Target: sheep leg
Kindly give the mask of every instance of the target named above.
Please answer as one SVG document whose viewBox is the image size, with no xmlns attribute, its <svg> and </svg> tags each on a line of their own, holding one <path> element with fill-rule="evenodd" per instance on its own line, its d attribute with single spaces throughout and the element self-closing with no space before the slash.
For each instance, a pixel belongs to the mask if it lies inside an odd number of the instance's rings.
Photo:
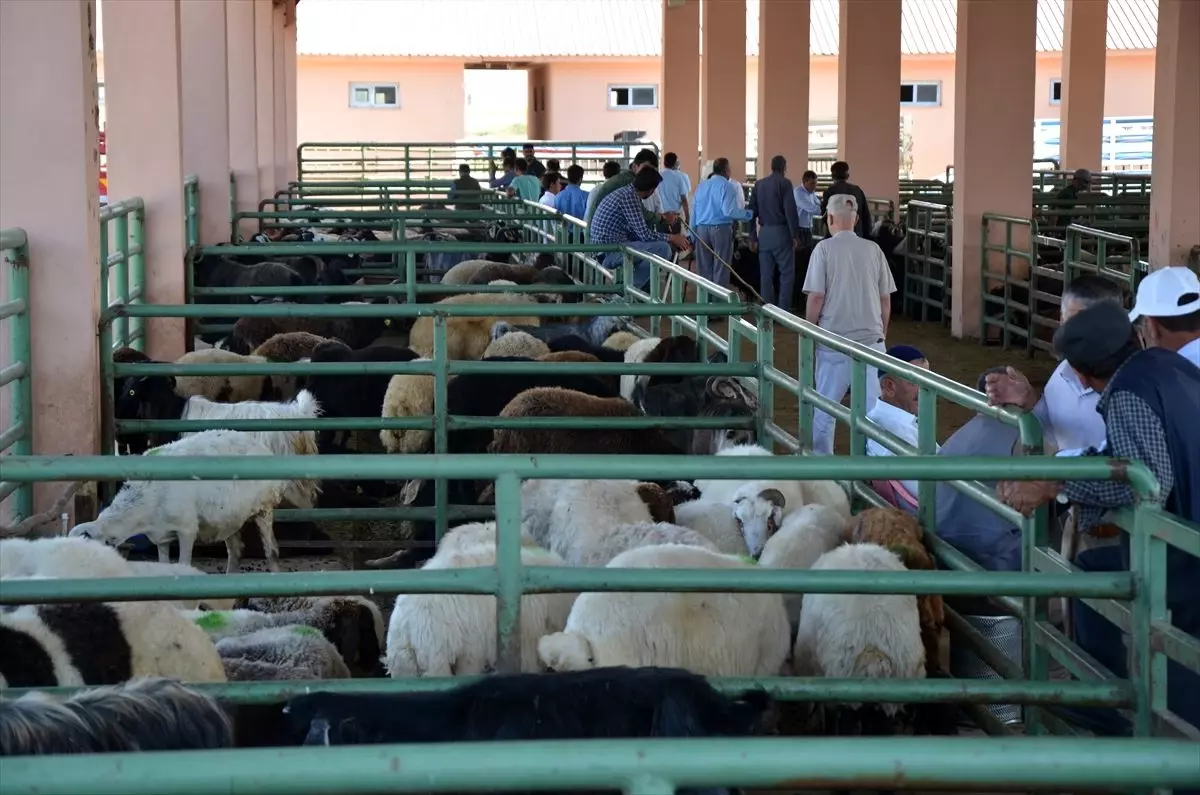
<svg viewBox="0 0 1200 795">
<path fill-rule="evenodd" d="M 226 574 L 238 573 L 240 569 L 240 561 L 244 546 L 239 531 L 226 539 L 225 542 L 227 549 L 227 559 Z"/>
<path fill-rule="evenodd" d="M 189 532 L 187 533 L 179 533 L 177 537 L 179 548 L 179 563 L 185 565 L 190 565 L 191 561 L 194 544 L 197 536 L 195 532 Z"/>
<path fill-rule="evenodd" d="M 170 556 L 169 555 L 171 542 L 168 540 L 156 544 L 158 556 L 158 562 L 164 564 L 170 562 Z"/>
<path fill-rule="evenodd" d="M 273 529 L 273 509 L 255 515 L 253 520 L 258 529 L 262 542 L 264 553 L 269 571 L 276 573 L 280 571 L 279 562 L 279 547 Z"/>
</svg>

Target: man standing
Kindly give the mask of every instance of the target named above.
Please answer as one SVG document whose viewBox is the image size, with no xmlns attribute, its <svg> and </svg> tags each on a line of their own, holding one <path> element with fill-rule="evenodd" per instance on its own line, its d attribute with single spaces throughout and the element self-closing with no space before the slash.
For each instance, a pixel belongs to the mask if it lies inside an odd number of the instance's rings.
<svg viewBox="0 0 1200 795">
<path fill-rule="evenodd" d="M 527 164 L 526 173 L 540 180 L 547 170 L 546 166 L 539 161 L 535 156 L 535 151 L 532 143 L 526 143 L 523 147 L 523 158 Z"/>
<path fill-rule="evenodd" d="M 541 195 L 541 184 L 539 178 L 535 177 L 528 173 L 528 165 L 524 159 L 517 159 L 514 164 L 516 176 L 512 180 L 508 187 L 509 196 L 518 198 L 528 201 L 537 202 Z"/>
<path fill-rule="evenodd" d="M 730 169 L 728 158 L 718 158 L 713 165 L 713 173 L 697 187 L 692 227 L 696 236 L 696 252 L 697 274 L 723 287 L 728 287 L 733 255 L 733 225 L 736 220 L 750 220 L 750 211 L 737 209 L 736 194 L 741 189 L 729 179 Z"/>
<path fill-rule="evenodd" d="M 811 170 L 806 170 L 802 176 L 801 184 L 795 188 L 794 193 L 797 215 L 800 245 L 802 250 L 813 248 L 813 239 L 812 226 L 814 218 L 822 214 L 821 198 L 816 195 L 815 190 L 817 182 L 817 174 Z"/>
<path fill-rule="evenodd" d="M 655 192 L 662 179 L 656 168 L 648 166 L 639 169 L 631 184 L 616 189 L 598 203 L 590 227 L 590 241 L 594 244 L 623 244 L 670 261 L 672 244 L 684 251 L 690 247 L 683 235 L 672 235 L 655 231 L 646 223 L 642 202 Z M 650 264 L 640 257 L 636 262 L 633 286 L 645 290 L 650 280 Z M 625 256 L 619 251 L 604 255 L 604 267 L 620 271 Z"/>
<path fill-rule="evenodd" d="M 470 166 L 464 163 L 459 165 L 459 178 L 454 181 L 448 195 L 449 202 L 453 203 L 457 209 L 477 209 L 482 197 L 482 189 L 479 181 L 470 176 Z"/>
<path fill-rule="evenodd" d="M 556 199 L 556 207 L 562 213 L 582 220 L 586 212 L 588 192 L 582 189 L 581 185 L 584 174 L 584 168 L 576 163 L 567 168 L 567 178 L 568 184 L 558 195 Z"/>
<path fill-rule="evenodd" d="M 649 149 L 642 149 L 637 154 L 629 169 L 619 171 L 600 185 L 590 191 L 585 220 L 590 227 L 594 213 L 600 202 L 616 189 L 630 185 L 633 181 L 636 174 L 644 167 L 654 168 L 657 172 L 659 161 L 657 153 Z M 643 207 L 643 216 L 648 224 L 653 227 L 658 222 L 658 215 Z"/>
<path fill-rule="evenodd" d="M 795 273 L 795 253 L 799 246 L 798 220 L 793 185 L 786 176 L 786 159 L 779 154 L 771 158 L 771 174 L 755 183 L 751 197 L 749 210 L 752 215 L 749 232 L 751 250 L 758 252 L 760 271 L 760 293 L 765 303 L 773 303 L 786 311 L 790 309 L 794 289 Z M 779 294 L 775 294 L 775 281 L 778 274 Z"/>
<path fill-rule="evenodd" d="M 831 175 L 834 181 L 824 192 L 821 202 L 821 214 L 826 215 L 829 201 L 835 195 L 849 195 L 855 198 L 858 215 L 858 220 L 854 230 L 859 237 L 868 238 L 872 230 L 871 219 L 866 197 L 862 189 L 855 184 L 849 182 L 850 170 L 848 163 L 840 160 L 831 165 Z"/>
<path fill-rule="evenodd" d="M 819 242 L 814 250 L 803 287 L 807 295 L 806 320 L 846 339 L 883 352 L 890 318 L 890 294 L 897 289 L 882 250 L 874 243 L 856 236 L 857 207 L 853 195 L 837 194 L 829 199 L 827 215 L 831 236 Z M 837 403 L 844 398 L 851 381 L 851 363 L 848 356 L 821 346 L 816 351 L 816 388 L 819 393 Z M 833 451 L 835 419 L 818 409 L 814 414 L 813 452 L 830 456 Z M 880 394 L 876 368 L 868 368 L 866 410 L 871 410 Z"/>
<path fill-rule="evenodd" d="M 1176 266 L 1160 268 L 1144 278 L 1138 287 L 1135 304 L 1130 316 L 1131 321 L 1141 320 L 1143 333 L 1147 345 L 1173 350 L 1200 368 L 1200 280 L 1195 273 L 1186 267 Z"/>
<path fill-rule="evenodd" d="M 489 181 L 490 188 L 508 188 L 516 176 L 516 160 L 515 156 L 505 156 L 502 160 L 503 173 L 498 177 L 493 176 Z"/>
<path fill-rule="evenodd" d="M 689 176 L 680 170 L 677 153 L 669 152 L 664 157 L 663 161 L 665 168 L 662 172 L 663 181 L 657 192 L 660 199 L 663 214 L 673 213 L 680 214 L 685 222 L 690 223 L 690 211 L 688 199 L 692 189 Z M 678 227 L 669 231 L 679 231 Z"/>
<path fill-rule="evenodd" d="M 1054 194 L 1055 201 L 1075 201 L 1081 192 L 1086 194 L 1090 189 L 1091 175 L 1089 170 L 1080 168 L 1075 171 L 1069 183 Z M 1064 227 L 1070 225 L 1074 218 L 1069 214 L 1064 214 L 1057 217 L 1057 225 Z"/>
</svg>

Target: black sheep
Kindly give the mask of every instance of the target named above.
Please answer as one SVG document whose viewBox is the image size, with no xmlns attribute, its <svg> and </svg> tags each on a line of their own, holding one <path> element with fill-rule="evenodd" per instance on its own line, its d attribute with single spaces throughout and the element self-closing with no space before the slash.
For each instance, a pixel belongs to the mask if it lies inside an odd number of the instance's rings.
<svg viewBox="0 0 1200 795">
<path fill-rule="evenodd" d="M 189 399 L 176 393 L 174 376 L 132 376 L 123 379 L 115 396 L 114 414 L 116 420 L 179 420 Z M 152 432 L 148 433 L 122 433 L 116 438 L 122 454 L 140 455 L 150 448 L 169 443 L 179 438 L 179 433 Z"/>
<path fill-rule="evenodd" d="M 610 667 L 581 672 L 492 676 L 443 692 L 387 694 L 312 693 L 291 699 L 286 707 L 288 726 L 283 732 L 298 744 L 319 745 L 525 740 L 745 737 L 760 733 L 772 700 L 763 690 L 749 690 L 732 699 L 719 693 L 701 676 L 681 669 Z M 683 793 L 727 793 L 722 788 L 679 790 Z"/>
<path fill-rule="evenodd" d="M 325 417 L 373 418 L 381 416 L 383 402 L 391 377 L 388 373 L 350 376 L 309 375 L 304 387 L 315 397 Z M 342 362 L 406 362 L 418 358 L 416 353 L 406 347 L 379 345 L 355 350 L 336 340 L 317 345 L 312 353 L 311 363 Z M 318 447 L 322 453 L 332 452 L 335 430 L 321 430 L 318 435 Z"/>
<path fill-rule="evenodd" d="M 576 351 L 590 354 L 603 362 L 624 362 L 626 354 L 622 351 L 593 344 L 577 334 L 570 334 L 551 339 L 546 341 L 551 352 Z"/>
</svg>

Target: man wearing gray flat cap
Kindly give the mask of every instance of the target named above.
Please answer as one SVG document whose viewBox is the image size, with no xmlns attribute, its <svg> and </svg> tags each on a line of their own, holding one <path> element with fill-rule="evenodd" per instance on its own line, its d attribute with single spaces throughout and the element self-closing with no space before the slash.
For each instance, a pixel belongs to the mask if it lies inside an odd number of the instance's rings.
<svg viewBox="0 0 1200 795">
<path fill-rule="evenodd" d="M 1119 306 L 1104 301 L 1078 313 L 1057 330 L 1053 344 L 1086 385 L 1102 395 L 1096 408 L 1104 419 L 1109 456 L 1139 461 L 1156 476 L 1160 490 L 1154 501 L 1168 512 L 1193 523 L 1200 520 L 1200 370 L 1175 352 L 1159 348 L 1141 349 L 1128 314 Z M 1086 530 L 1096 525 L 1106 510 L 1136 505 L 1138 497 L 1126 482 L 1104 481 L 1001 483 L 997 488 L 999 498 L 1028 516 L 1035 508 L 1061 494 L 1080 507 L 1080 527 Z M 1173 546 L 1167 553 L 1166 590 L 1174 627 L 1200 638 L 1200 560 Z M 1074 606 L 1076 642 L 1119 677 L 1127 676 L 1126 654 L 1120 630 L 1076 599 Z M 1200 676 L 1173 662 L 1168 662 L 1168 707 L 1194 726 L 1200 727 Z M 1129 571 L 1129 537 L 1123 533 L 1120 546 L 1094 548 L 1081 552 L 1074 562 L 1085 571 Z M 1076 714 L 1102 733 L 1121 732 L 1123 720 L 1112 710 L 1078 710 Z"/>
</svg>

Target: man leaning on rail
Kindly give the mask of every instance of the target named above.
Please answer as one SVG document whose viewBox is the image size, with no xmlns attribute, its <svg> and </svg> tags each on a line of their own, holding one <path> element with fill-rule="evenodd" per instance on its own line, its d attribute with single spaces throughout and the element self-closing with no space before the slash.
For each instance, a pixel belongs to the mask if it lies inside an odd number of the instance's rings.
<svg viewBox="0 0 1200 795">
<path fill-rule="evenodd" d="M 1154 474 L 1161 489 L 1155 501 L 1168 512 L 1194 523 L 1200 519 L 1200 370 L 1176 353 L 1160 348 L 1142 349 L 1127 313 L 1120 307 L 1104 301 L 1075 315 L 1055 332 L 1054 346 L 1086 384 L 1101 394 L 1097 409 L 1105 423 L 1108 455 L 1140 461 Z M 1080 507 L 1080 526 L 1085 531 L 1098 524 L 1106 510 L 1135 505 L 1137 496 L 1128 484 L 1119 481 L 1037 482 L 1004 482 L 996 489 L 1001 499 L 1026 515 L 1061 494 Z M 1174 627 L 1200 638 L 1200 560 L 1177 548 L 1167 549 L 1166 583 L 1167 604 Z M 1119 677 L 1128 677 L 1127 657 L 1120 630 L 1078 600 L 1074 607 L 1074 641 Z M 1200 727 L 1200 676 L 1173 661 L 1167 664 L 1167 708 L 1194 726 Z M 1120 546 L 1089 549 L 1079 554 L 1075 564 L 1085 571 L 1121 571 L 1129 569 L 1129 537 L 1123 533 Z M 1070 711 L 1102 733 L 1128 732 L 1127 722 L 1112 710 L 1084 709 Z"/>
</svg>

